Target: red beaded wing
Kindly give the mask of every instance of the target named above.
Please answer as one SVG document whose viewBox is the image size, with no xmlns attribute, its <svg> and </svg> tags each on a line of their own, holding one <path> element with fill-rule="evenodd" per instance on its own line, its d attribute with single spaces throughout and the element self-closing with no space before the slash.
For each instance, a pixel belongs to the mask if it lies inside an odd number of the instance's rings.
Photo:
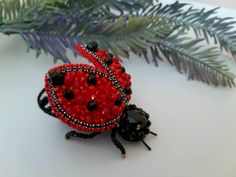
<svg viewBox="0 0 236 177">
<path fill-rule="evenodd" d="M 78 130 L 88 132 L 100 132 L 107 131 L 115 127 L 119 122 L 122 117 L 122 113 L 131 96 L 131 92 L 124 91 L 131 86 L 130 76 L 124 72 L 118 58 L 113 58 L 111 63 L 108 65 L 105 61 L 108 55 L 104 50 L 100 50 L 93 52 L 88 51 L 84 46 L 77 45 L 76 48 L 82 56 L 86 57 L 94 66 L 83 64 L 66 64 L 55 67 L 49 70 L 45 77 L 45 89 L 48 97 L 49 103 L 53 111 L 58 118 L 68 125 Z"/>
</svg>

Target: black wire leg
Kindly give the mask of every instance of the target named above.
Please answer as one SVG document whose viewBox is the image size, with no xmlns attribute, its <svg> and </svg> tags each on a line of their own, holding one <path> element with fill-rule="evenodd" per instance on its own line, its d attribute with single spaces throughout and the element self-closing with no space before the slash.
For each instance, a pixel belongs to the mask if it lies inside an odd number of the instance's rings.
<svg viewBox="0 0 236 177">
<path fill-rule="evenodd" d="M 49 115 L 54 117 L 57 118 L 54 113 L 53 113 L 51 108 L 49 104 L 47 96 L 44 96 L 45 92 L 45 89 L 42 89 L 38 96 L 37 101 L 39 106 L 43 111 Z"/>
<path fill-rule="evenodd" d="M 124 146 L 117 140 L 116 135 L 116 129 L 114 129 L 116 128 L 112 129 L 111 135 L 111 139 L 114 144 L 121 152 L 122 157 L 124 158 L 126 156 L 126 152 Z"/>
<path fill-rule="evenodd" d="M 73 137 L 85 139 L 91 139 L 100 134 L 100 132 L 95 132 L 88 134 L 83 133 L 79 133 L 75 131 L 70 131 L 66 133 L 65 136 L 66 139 L 69 139 Z"/>
</svg>

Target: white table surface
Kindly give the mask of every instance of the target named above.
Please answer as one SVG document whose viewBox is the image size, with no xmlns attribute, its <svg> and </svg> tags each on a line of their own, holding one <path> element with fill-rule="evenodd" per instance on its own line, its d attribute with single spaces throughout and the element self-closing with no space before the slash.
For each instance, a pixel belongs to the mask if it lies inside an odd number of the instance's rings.
<svg viewBox="0 0 236 177">
<path fill-rule="evenodd" d="M 63 136 L 70 128 L 53 118 L 43 113 L 38 107 L 36 100 L 37 95 L 44 85 L 43 80 L 44 75 L 50 67 L 54 66 L 52 57 L 43 55 L 36 59 L 35 52 L 25 53 L 26 45 L 18 36 L 6 36 L 0 35 L 0 154 L 0 177 L 122 177 L 195 177 L 236 177 L 236 89 L 218 88 L 206 85 L 196 81 L 188 81 L 184 75 L 180 75 L 168 64 L 160 63 L 159 68 L 147 64 L 138 57 L 134 57 L 130 60 L 126 60 L 124 65 L 133 77 L 133 97 L 131 102 L 135 103 L 150 113 L 152 122 L 152 130 L 158 132 L 158 138 L 150 136 L 145 139 L 153 150 L 149 153 L 141 143 L 128 143 L 122 140 L 127 150 L 127 159 L 120 158 L 119 152 L 110 141 L 109 134 L 105 134 L 92 140 L 74 140 L 66 141 Z M 236 11 L 221 9 L 219 13 L 223 16 L 236 16 Z M 236 74 L 236 62 L 230 61 L 231 68 Z M 82 62 L 78 58 L 75 62 Z"/>
</svg>

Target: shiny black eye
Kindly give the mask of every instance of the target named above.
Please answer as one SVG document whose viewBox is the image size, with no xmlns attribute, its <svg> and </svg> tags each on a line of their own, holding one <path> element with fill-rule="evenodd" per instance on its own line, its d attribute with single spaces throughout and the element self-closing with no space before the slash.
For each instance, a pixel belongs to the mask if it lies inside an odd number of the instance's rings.
<svg viewBox="0 0 236 177">
<path fill-rule="evenodd" d="M 51 73 L 50 72 L 49 76 L 53 85 L 56 86 L 63 85 L 64 83 L 64 74 L 58 71 L 55 72 Z"/>
<path fill-rule="evenodd" d="M 74 97 L 74 95 L 72 91 L 68 90 L 67 89 L 64 93 L 64 97 L 69 100 L 73 99 Z"/>
<path fill-rule="evenodd" d="M 90 101 L 87 105 L 87 107 L 89 111 L 93 111 L 93 110 L 97 109 L 98 105 L 95 101 Z"/>
</svg>

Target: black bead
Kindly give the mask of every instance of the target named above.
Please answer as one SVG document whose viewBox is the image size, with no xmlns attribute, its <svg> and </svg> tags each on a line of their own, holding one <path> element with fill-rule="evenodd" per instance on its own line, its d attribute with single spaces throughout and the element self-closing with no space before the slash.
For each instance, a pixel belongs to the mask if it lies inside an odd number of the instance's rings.
<svg viewBox="0 0 236 177">
<path fill-rule="evenodd" d="M 50 72 L 49 76 L 54 86 L 57 86 L 65 84 L 64 83 L 64 74 L 58 71 L 55 72 L 51 73 Z"/>
<path fill-rule="evenodd" d="M 107 59 L 105 61 L 107 65 L 111 65 L 112 63 L 113 55 L 109 53 Z"/>
<path fill-rule="evenodd" d="M 116 107 L 117 106 L 120 106 L 122 104 L 122 100 L 121 99 L 117 99 L 115 102 Z"/>
<path fill-rule="evenodd" d="M 148 119 L 147 124 L 146 126 L 149 127 L 151 126 L 151 120 L 150 122 Z"/>
<path fill-rule="evenodd" d="M 86 47 L 87 49 L 93 52 L 96 52 L 98 49 L 98 43 L 97 43 L 93 41 L 92 41 L 88 43 Z"/>
<path fill-rule="evenodd" d="M 67 89 L 64 93 L 64 97 L 69 100 L 73 99 L 74 97 L 74 95 L 72 91 L 68 90 Z"/>
<path fill-rule="evenodd" d="M 133 104 L 129 104 L 131 105 L 126 105 L 125 109 L 128 110 L 132 110 L 137 109 L 137 106 Z"/>
<path fill-rule="evenodd" d="M 87 105 L 88 110 L 91 111 L 95 110 L 98 106 L 96 102 L 92 101 L 90 101 Z"/>
<path fill-rule="evenodd" d="M 128 105 L 131 110 L 137 109 L 137 106 L 134 104 L 130 104 L 132 105 Z"/>
<path fill-rule="evenodd" d="M 127 70 L 123 67 L 121 67 L 121 70 L 124 74 L 126 71 Z"/>
<path fill-rule="evenodd" d="M 87 83 L 90 85 L 96 85 L 97 81 L 96 76 L 93 74 L 89 76 L 87 80 Z"/>
<path fill-rule="evenodd" d="M 147 127 L 145 130 L 144 128 L 144 132 L 146 135 L 150 133 L 150 131 Z"/>
<path fill-rule="evenodd" d="M 124 92 L 127 94 L 132 94 L 132 92 L 131 88 L 128 88 L 128 87 L 124 89 Z"/>
</svg>

